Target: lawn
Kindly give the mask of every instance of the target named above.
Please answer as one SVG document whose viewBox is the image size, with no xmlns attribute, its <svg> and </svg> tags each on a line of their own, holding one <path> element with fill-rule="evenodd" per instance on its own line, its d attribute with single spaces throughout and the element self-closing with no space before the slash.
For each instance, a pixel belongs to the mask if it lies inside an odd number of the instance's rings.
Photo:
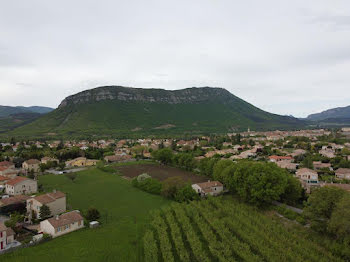
<svg viewBox="0 0 350 262">
<path fill-rule="evenodd" d="M 130 182 L 115 175 L 103 172 L 97 169 L 90 169 L 78 173 L 75 181 L 73 182 L 64 176 L 47 175 L 40 177 L 39 183 L 43 184 L 45 191 L 50 191 L 54 189 L 61 190 L 67 194 L 68 208 L 75 209 L 79 209 L 83 211 L 92 206 L 96 207 L 102 214 L 101 220 L 102 226 L 96 229 L 84 229 L 74 232 L 37 246 L 18 250 L 10 254 L 0 256 L 1 262 L 14 261 L 18 261 L 22 262 L 27 261 L 50 261 L 54 262 L 59 261 L 140 261 L 142 257 L 142 238 L 145 228 L 149 221 L 149 211 L 155 209 L 168 205 L 171 202 L 159 196 L 149 194 L 132 187 Z"/>
<path fill-rule="evenodd" d="M 179 168 L 162 165 L 152 162 L 146 163 L 148 162 L 140 162 L 140 164 L 134 165 L 128 165 L 116 166 L 116 169 L 124 176 L 131 179 L 136 177 L 141 174 L 146 173 L 153 178 L 158 180 L 163 181 L 171 177 L 181 177 L 185 182 L 190 181 L 191 184 L 205 182 L 209 180 L 209 178 L 204 176 L 200 176 L 188 171 Z"/>
</svg>

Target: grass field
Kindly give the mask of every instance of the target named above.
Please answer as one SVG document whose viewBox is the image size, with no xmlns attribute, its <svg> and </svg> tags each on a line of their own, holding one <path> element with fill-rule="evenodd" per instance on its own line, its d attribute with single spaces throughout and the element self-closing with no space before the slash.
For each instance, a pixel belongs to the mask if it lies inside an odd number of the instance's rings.
<svg viewBox="0 0 350 262">
<path fill-rule="evenodd" d="M 61 190 L 67 194 L 68 207 L 84 211 L 91 206 L 96 207 L 102 214 L 101 222 L 102 226 L 96 229 L 85 229 L 71 233 L 48 242 L 32 247 L 18 250 L 10 254 L 0 256 L 0 262 L 16 261 L 20 262 L 31 261 L 55 262 L 64 261 L 139 261 L 142 256 L 142 237 L 145 229 L 145 225 L 149 223 L 149 211 L 169 204 L 170 202 L 162 197 L 149 194 L 139 190 L 131 186 L 130 182 L 115 175 L 103 172 L 97 169 L 90 169 L 77 173 L 77 179 L 73 182 L 64 176 L 47 175 L 40 177 L 39 182 L 43 184 L 46 191 L 50 191 L 54 189 Z"/>
<path fill-rule="evenodd" d="M 146 173 L 153 178 L 158 180 L 163 181 L 171 177 L 181 177 L 185 182 L 189 181 L 192 183 L 197 183 L 204 182 L 208 181 L 209 177 L 200 176 L 188 171 L 183 170 L 179 168 L 162 165 L 156 163 L 152 162 L 148 163 L 133 165 L 128 165 L 116 166 L 116 169 L 124 176 L 130 178 L 134 178 L 141 174 Z"/>
</svg>

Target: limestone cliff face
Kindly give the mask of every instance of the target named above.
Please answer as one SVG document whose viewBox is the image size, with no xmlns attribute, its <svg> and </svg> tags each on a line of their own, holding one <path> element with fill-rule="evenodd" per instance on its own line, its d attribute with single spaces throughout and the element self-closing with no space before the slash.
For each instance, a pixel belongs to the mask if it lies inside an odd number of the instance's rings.
<svg viewBox="0 0 350 262">
<path fill-rule="evenodd" d="M 236 97 L 226 90 L 221 88 L 202 87 L 200 88 L 190 88 L 172 91 L 161 89 L 146 89 L 117 86 L 104 86 L 88 90 L 69 96 L 63 100 L 59 106 L 60 109 L 68 105 L 87 103 L 106 100 L 133 101 L 167 103 L 171 104 L 188 103 L 193 103 L 216 99 L 220 98 L 221 101 L 229 100 Z"/>
</svg>

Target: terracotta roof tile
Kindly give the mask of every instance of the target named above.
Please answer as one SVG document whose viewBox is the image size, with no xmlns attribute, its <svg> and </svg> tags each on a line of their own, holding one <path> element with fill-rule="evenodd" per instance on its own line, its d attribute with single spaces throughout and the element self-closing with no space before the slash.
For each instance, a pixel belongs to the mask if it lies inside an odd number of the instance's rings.
<svg viewBox="0 0 350 262">
<path fill-rule="evenodd" d="M 21 177 L 19 176 L 7 182 L 6 184 L 14 186 L 15 185 L 23 181 L 30 180 L 30 179 L 23 177 Z"/>
<path fill-rule="evenodd" d="M 45 204 L 53 202 L 58 199 L 66 196 L 65 194 L 59 191 L 57 191 L 53 193 L 49 193 L 42 195 L 41 195 L 34 197 L 34 199 L 43 204 Z"/>
<path fill-rule="evenodd" d="M 0 206 L 4 206 L 18 203 L 23 202 L 30 198 L 29 196 L 23 195 L 18 195 L 16 196 L 10 197 L 8 198 L 0 199 Z"/>
<path fill-rule="evenodd" d="M 79 211 L 70 211 L 72 212 L 65 213 L 59 216 L 58 215 L 58 219 L 55 217 L 48 219 L 49 223 L 55 228 L 70 224 L 83 220 L 83 218 L 80 213 Z"/>
<path fill-rule="evenodd" d="M 36 159 L 31 159 L 24 161 L 28 164 L 40 164 L 40 161 Z"/>
<path fill-rule="evenodd" d="M 0 164 L 0 166 L 10 166 L 14 165 L 14 163 L 7 161 L 1 161 Z"/>
</svg>

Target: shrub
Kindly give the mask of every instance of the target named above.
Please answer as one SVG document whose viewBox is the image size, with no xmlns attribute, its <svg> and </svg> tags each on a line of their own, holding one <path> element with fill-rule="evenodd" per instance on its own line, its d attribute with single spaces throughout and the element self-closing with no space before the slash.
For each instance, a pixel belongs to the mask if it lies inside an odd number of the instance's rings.
<svg viewBox="0 0 350 262">
<path fill-rule="evenodd" d="M 96 208 L 92 207 L 90 207 L 87 211 L 86 216 L 85 216 L 88 221 L 94 221 L 99 219 L 100 218 L 100 214 L 98 210 Z"/>
</svg>

